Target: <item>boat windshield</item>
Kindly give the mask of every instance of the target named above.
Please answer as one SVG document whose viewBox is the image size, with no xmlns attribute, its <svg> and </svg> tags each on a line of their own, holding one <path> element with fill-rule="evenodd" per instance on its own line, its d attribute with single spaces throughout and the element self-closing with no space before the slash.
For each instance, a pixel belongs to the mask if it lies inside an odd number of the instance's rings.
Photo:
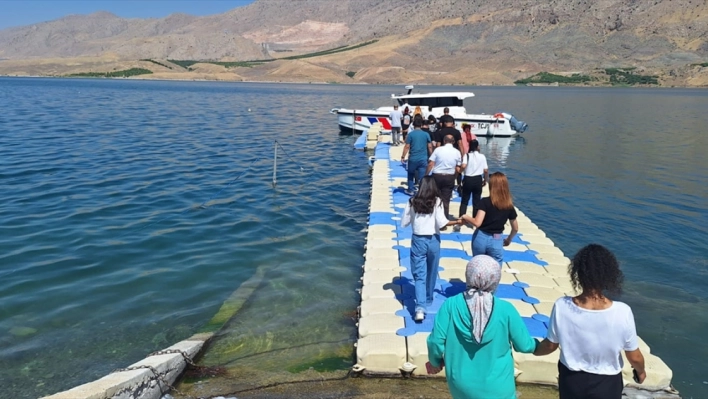
<svg viewBox="0 0 708 399">
<path fill-rule="evenodd" d="M 397 100 L 400 106 L 407 102 L 410 106 L 433 107 L 431 108 L 442 107 L 463 107 L 463 100 L 457 97 L 408 97 L 406 98 L 398 98 Z"/>
</svg>

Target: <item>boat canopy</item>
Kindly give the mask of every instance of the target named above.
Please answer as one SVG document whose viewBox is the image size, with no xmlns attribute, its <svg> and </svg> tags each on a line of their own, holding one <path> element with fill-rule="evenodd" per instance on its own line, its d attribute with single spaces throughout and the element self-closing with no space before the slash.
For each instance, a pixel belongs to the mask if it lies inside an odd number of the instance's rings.
<svg viewBox="0 0 708 399">
<path fill-rule="evenodd" d="M 406 103 L 411 106 L 418 106 L 435 108 L 436 107 L 452 107 L 457 106 L 462 107 L 464 98 L 472 97 L 475 95 L 470 92 L 448 92 L 446 93 L 407 94 L 405 95 L 392 95 L 392 98 L 397 100 L 400 106 Z"/>
</svg>

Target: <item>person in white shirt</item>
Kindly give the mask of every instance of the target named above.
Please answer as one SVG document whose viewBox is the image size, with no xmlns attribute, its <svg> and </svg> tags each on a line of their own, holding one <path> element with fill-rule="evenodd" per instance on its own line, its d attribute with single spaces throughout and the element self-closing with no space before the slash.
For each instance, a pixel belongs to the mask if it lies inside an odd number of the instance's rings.
<svg viewBox="0 0 708 399">
<path fill-rule="evenodd" d="M 477 211 L 483 188 L 489 180 L 488 164 L 485 155 L 480 153 L 478 140 L 473 140 L 469 142 L 469 152 L 462 157 L 462 163 L 461 168 L 464 174 L 461 197 L 461 202 L 459 212 L 459 216 L 466 214 L 468 203 L 471 196 L 472 202 L 472 218 L 476 217 Z"/>
<path fill-rule="evenodd" d="M 580 250 L 574 257 L 569 268 L 571 280 L 575 289 L 583 292 L 574 297 L 562 297 L 555 302 L 549 323 L 548 336 L 537 348 L 534 354 L 539 356 L 551 353 L 560 346 L 559 379 L 560 399 L 582 399 L 587 398 L 618 399 L 622 398 L 623 382 L 621 371 L 623 366 L 621 351 L 625 351 L 626 356 L 634 370 L 636 383 L 642 383 L 646 377 L 644 358 L 639 348 L 633 314 L 630 307 L 622 302 L 610 300 L 604 293 L 619 294 L 624 277 L 616 258 L 609 250 L 599 244 L 590 244 Z"/>
<path fill-rule="evenodd" d="M 398 109 L 399 107 L 398 105 L 394 105 L 394 109 L 389 115 L 390 122 L 391 126 L 392 140 L 392 145 L 398 145 L 402 142 L 401 137 L 402 126 L 401 123 L 403 116 L 402 112 Z"/>
<path fill-rule="evenodd" d="M 458 224 L 458 220 L 452 221 L 448 220 L 443 210 L 440 194 L 434 179 L 430 176 L 426 176 L 421 179 L 419 190 L 406 204 L 402 220 L 402 227 L 412 226 L 412 233 L 410 255 L 410 267 L 414 278 L 416 306 L 414 320 L 419 322 L 424 320 L 427 307 L 432 305 L 435 286 L 437 279 L 440 255 L 440 229 L 446 226 Z"/>
<path fill-rule="evenodd" d="M 430 157 L 426 175 L 432 174 L 436 182 L 442 198 L 445 214 L 449 219 L 449 205 L 454 187 L 456 174 L 460 172 L 461 156 L 459 150 L 454 147 L 455 139 L 452 135 L 446 135 L 443 139 L 443 146 L 436 148 Z"/>
</svg>

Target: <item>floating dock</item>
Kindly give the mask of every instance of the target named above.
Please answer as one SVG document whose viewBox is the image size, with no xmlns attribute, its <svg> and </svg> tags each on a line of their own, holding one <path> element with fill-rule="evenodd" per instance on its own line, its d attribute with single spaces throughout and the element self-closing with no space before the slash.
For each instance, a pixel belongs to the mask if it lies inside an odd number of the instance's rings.
<svg viewBox="0 0 708 399">
<path fill-rule="evenodd" d="M 464 226 L 457 233 L 450 227 L 441 234 L 441 259 L 434 303 L 427 310 L 426 319 L 421 323 L 413 322 L 414 302 L 414 285 L 410 267 L 411 228 L 401 228 L 402 212 L 410 197 L 404 194 L 407 173 L 400 161 L 403 146 L 395 147 L 389 144 L 390 136 L 378 136 L 373 163 L 370 213 L 365 250 L 358 326 L 357 363 L 353 370 L 372 375 L 411 374 L 415 376 L 427 375 L 425 365 L 428 360 L 427 339 L 433 327 L 435 314 L 445 299 L 463 291 L 465 287 L 465 267 L 472 256 L 471 247 L 472 229 Z M 567 270 L 570 261 L 545 233 L 517 208 L 519 233 L 505 250 L 502 279 L 495 295 L 513 304 L 533 337 L 543 339 L 547 333 L 549 318 L 555 300 L 564 295 L 575 295 Z M 672 372 L 662 360 L 652 354 L 646 343 L 640 339 L 640 347 L 646 359 L 647 380 L 641 385 L 633 382 L 630 364 L 626 359 L 623 374 L 628 397 L 658 398 L 679 397 L 671 386 Z M 550 355 L 537 358 L 530 354 L 513 353 L 517 383 L 557 385 L 559 350 Z M 460 200 L 455 193 L 449 209 L 451 214 L 458 215 Z M 511 230 L 507 224 L 505 234 Z M 484 196 L 488 195 L 486 186 Z M 444 371 L 437 376 L 444 376 Z"/>
</svg>

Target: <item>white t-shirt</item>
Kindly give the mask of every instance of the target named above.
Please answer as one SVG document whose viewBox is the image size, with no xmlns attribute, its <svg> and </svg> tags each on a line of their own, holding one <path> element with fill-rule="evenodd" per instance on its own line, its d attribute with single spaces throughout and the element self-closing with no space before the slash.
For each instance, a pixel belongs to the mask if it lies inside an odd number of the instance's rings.
<svg viewBox="0 0 708 399">
<path fill-rule="evenodd" d="M 435 162 L 432 172 L 434 174 L 455 174 L 455 167 L 461 165 L 461 153 L 451 144 L 446 144 L 443 146 L 436 148 L 428 160 Z"/>
<path fill-rule="evenodd" d="M 567 296 L 558 299 L 554 305 L 549 324 L 547 340 L 561 345 L 560 361 L 570 370 L 603 375 L 615 375 L 621 372 L 623 365 L 621 351 L 632 351 L 638 349 L 638 341 L 633 314 L 630 307 L 622 302 L 614 301 L 609 308 L 602 310 L 590 310 L 581 308 L 573 303 L 572 297 Z"/>
<path fill-rule="evenodd" d="M 464 171 L 464 176 L 481 176 L 484 174 L 484 170 L 488 169 L 487 161 L 485 156 L 477 151 L 466 154 L 463 158 L 463 163 L 466 163 L 466 167 Z"/>
<path fill-rule="evenodd" d="M 411 206 L 410 201 L 407 201 L 402 220 L 402 226 L 405 227 L 412 225 L 413 234 L 418 235 L 429 235 L 440 234 L 440 228 L 444 227 L 449 221 L 445 215 L 445 214 L 441 199 L 437 197 L 435 206 L 432 214 L 417 214 Z"/>
<path fill-rule="evenodd" d="M 394 110 L 390 113 L 389 117 L 391 121 L 391 127 L 401 127 L 401 120 L 403 115 L 401 111 L 399 110 Z"/>
</svg>

